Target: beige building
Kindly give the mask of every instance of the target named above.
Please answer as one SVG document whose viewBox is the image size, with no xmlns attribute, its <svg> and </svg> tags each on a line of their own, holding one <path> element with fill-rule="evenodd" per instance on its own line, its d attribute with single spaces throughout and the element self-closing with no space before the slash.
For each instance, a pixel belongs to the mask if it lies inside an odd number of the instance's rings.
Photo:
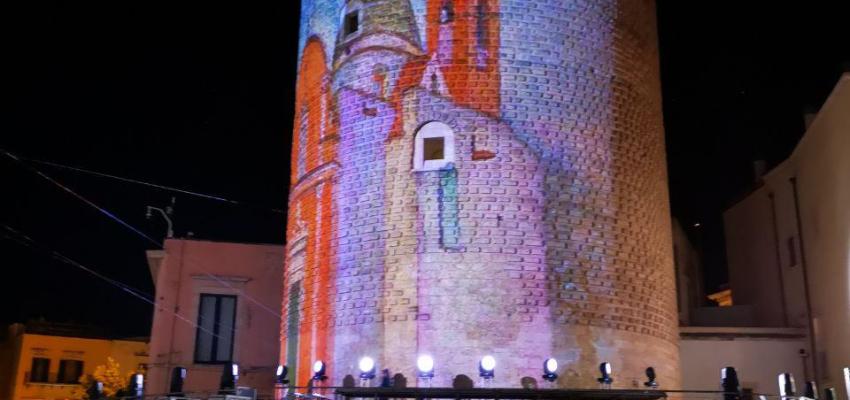
<svg viewBox="0 0 850 400">
<path fill-rule="evenodd" d="M 727 211 L 724 216 L 731 287 L 734 304 L 752 307 L 752 326 L 802 328 L 807 336 L 805 349 L 809 354 L 805 371 L 806 379 L 817 379 L 821 387 L 833 386 L 841 390 L 843 385 L 842 368 L 850 366 L 850 247 L 850 74 L 845 73 L 841 78 L 790 157 L 763 177 L 761 186 Z"/>
<path fill-rule="evenodd" d="M 240 365 L 239 385 L 256 388 L 263 395 L 270 395 L 274 382 L 274 372 L 278 362 L 280 322 L 279 310 L 282 288 L 283 247 L 276 245 L 246 244 L 192 240 L 167 239 L 164 250 L 148 251 L 147 257 L 155 285 L 157 304 L 154 311 L 150 345 L 150 359 L 145 390 L 149 394 L 168 393 L 172 368 L 181 367 L 188 369 L 183 391 L 201 396 L 217 391 L 224 366 L 232 361 Z"/>
<path fill-rule="evenodd" d="M 84 329 L 70 325 L 42 323 L 31 323 L 27 324 L 14 324 L 9 327 L 6 339 L 0 347 L 0 400 L 56 400 L 73 398 L 83 388 L 79 383 L 81 376 L 93 374 L 98 366 L 107 364 L 107 359 L 111 358 L 118 363 L 122 374 L 144 371 L 148 360 L 147 344 L 145 339 L 131 340 L 116 340 L 104 339 Z"/>
</svg>

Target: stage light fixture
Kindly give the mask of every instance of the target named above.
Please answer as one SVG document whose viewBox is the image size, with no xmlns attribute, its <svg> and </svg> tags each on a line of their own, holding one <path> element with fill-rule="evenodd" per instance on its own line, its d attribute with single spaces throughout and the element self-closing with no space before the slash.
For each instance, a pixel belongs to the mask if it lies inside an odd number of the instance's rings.
<svg viewBox="0 0 850 400">
<path fill-rule="evenodd" d="M 838 400 L 837 393 L 834 387 L 829 387 L 824 389 L 824 396 L 825 400 Z"/>
<path fill-rule="evenodd" d="M 358 365 L 360 372 L 360 378 L 363 380 L 373 380 L 376 376 L 376 365 L 374 359 L 367 356 L 360 359 Z"/>
<path fill-rule="evenodd" d="M 494 357 L 490 355 L 486 355 L 479 361 L 479 377 L 487 379 L 492 379 L 494 376 L 494 372 L 496 365 L 496 361 Z"/>
<path fill-rule="evenodd" d="M 313 363 L 312 369 L 313 373 L 313 381 L 323 381 L 327 379 L 326 372 L 326 365 L 322 360 L 318 360 Z"/>
<path fill-rule="evenodd" d="M 432 357 L 428 355 L 420 355 L 418 358 L 416 363 L 419 377 L 429 379 L 434 377 L 434 361 Z"/>
<path fill-rule="evenodd" d="M 288 373 L 288 369 L 287 366 L 283 365 L 278 365 L 275 376 L 276 376 L 276 380 L 275 380 L 277 384 L 285 385 L 289 383 L 289 382 L 286 378 Z"/>
<path fill-rule="evenodd" d="M 805 388 L 803 396 L 808 398 L 810 399 L 817 400 L 818 398 L 818 391 L 817 387 L 816 382 L 812 381 L 807 381 L 805 385 Z"/>
<path fill-rule="evenodd" d="M 778 381 L 780 396 L 782 398 L 791 397 L 795 396 L 796 391 L 795 382 L 792 374 L 788 373 L 782 373 L 778 375 Z"/>
<path fill-rule="evenodd" d="M 730 366 L 721 369 L 721 386 L 724 393 L 724 400 L 740 400 L 740 384 L 736 369 Z"/>
<path fill-rule="evenodd" d="M 172 372 L 171 381 L 169 387 L 169 396 L 179 397 L 183 397 L 183 389 L 184 383 L 187 377 L 187 369 L 179 366 L 173 368 Z"/>
<path fill-rule="evenodd" d="M 544 361 L 543 366 L 543 374 L 542 378 L 550 383 L 555 381 L 558 377 L 557 372 L 558 367 L 558 363 L 556 359 L 552 358 L 549 358 Z"/>
<path fill-rule="evenodd" d="M 600 383 L 604 385 L 609 385 L 613 382 L 613 378 L 611 377 L 612 369 L 610 362 L 604 362 L 599 365 L 600 377 L 596 380 Z"/>
<path fill-rule="evenodd" d="M 653 367 L 652 368 L 651 366 L 646 368 L 645 372 L 647 379 L 645 383 L 644 381 L 644 386 L 649 388 L 653 388 L 653 389 L 658 387 L 658 384 L 656 380 L 656 373 Z"/>
</svg>

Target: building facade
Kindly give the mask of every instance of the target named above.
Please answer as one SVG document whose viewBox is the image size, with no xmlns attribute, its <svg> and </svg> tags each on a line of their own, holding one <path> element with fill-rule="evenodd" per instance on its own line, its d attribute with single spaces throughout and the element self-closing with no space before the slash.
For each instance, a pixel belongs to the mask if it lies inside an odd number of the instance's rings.
<svg viewBox="0 0 850 400">
<path fill-rule="evenodd" d="M 147 255 L 156 291 L 156 297 L 150 342 L 150 356 L 145 389 L 146 394 L 168 394 L 174 367 L 181 367 L 187 370 L 183 391 L 198 398 L 218 391 L 223 369 L 231 363 L 239 364 L 239 385 L 256 388 L 262 395 L 270 395 L 273 385 L 279 345 L 277 334 L 280 321 L 279 310 L 275 307 L 281 303 L 283 246 L 216 242 L 196 240 L 167 239 L 163 250 L 150 250 Z"/>
<path fill-rule="evenodd" d="M 9 327 L 7 340 L 3 343 L 0 364 L 0 398 L 12 400 L 38 399 L 45 400 L 62 400 L 72 398 L 83 388 L 79 383 L 81 376 L 92 375 L 98 366 L 106 365 L 109 357 L 120 365 L 122 373 L 144 372 L 148 361 L 148 345 L 144 339 L 134 340 L 114 340 L 99 338 L 95 335 L 83 335 L 81 331 L 72 326 L 55 324 L 36 324 L 32 325 L 14 324 Z"/>
<path fill-rule="evenodd" d="M 789 158 L 765 175 L 761 186 L 727 211 L 724 216 L 732 293 L 735 304 L 747 304 L 753 307 L 757 325 L 803 327 L 807 334 L 807 379 L 816 379 L 821 387 L 833 386 L 840 389 L 843 384 L 842 369 L 850 366 L 850 283 L 850 160 L 850 112 L 850 74 L 844 73 Z"/>
<path fill-rule="evenodd" d="M 664 386 L 678 387 L 677 313 L 653 1 L 426 0 L 303 0 L 293 143 L 280 359 L 299 386 L 307 383 L 313 361 L 326 361 L 332 385 L 355 373 L 359 357 L 372 356 L 380 367 L 413 378 L 418 354 L 431 354 L 436 364 L 435 385 L 450 385 L 456 375 L 476 376 L 479 358 L 488 353 L 497 359 L 496 385 L 516 388 L 524 376 L 539 377 L 544 358 L 556 357 L 561 364 L 559 386 L 595 387 L 599 362 L 611 361 L 620 377 L 614 387 L 631 387 L 649 365 L 655 367 Z"/>
</svg>

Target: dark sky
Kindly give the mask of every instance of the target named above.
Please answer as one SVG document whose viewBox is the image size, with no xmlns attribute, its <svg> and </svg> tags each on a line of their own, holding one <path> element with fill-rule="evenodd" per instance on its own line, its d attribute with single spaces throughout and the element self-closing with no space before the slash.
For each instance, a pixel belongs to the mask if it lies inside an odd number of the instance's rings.
<svg viewBox="0 0 850 400">
<path fill-rule="evenodd" d="M 17 154 L 245 201 L 253 206 L 233 206 L 183 195 L 177 196 L 175 221 L 178 237 L 192 230 L 198 238 L 235 241 L 283 243 L 284 217 L 269 208 L 285 208 L 299 6 L 294 2 L 205 3 L 201 5 L 114 2 L 106 4 L 13 2 L 22 4 L 1 6 L 4 46 L 3 106 L 0 110 L 0 147 Z M 701 221 L 701 229 L 687 228 L 704 250 L 709 289 L 725 281 L 721 212 L 750 185 L 753 159 L 765 158 L 771 166 L 786 157 L 803 132 L 802 113 L 806 106 L 819 106 L 839 76 L 843 60 L 850 59 L 846 4 L 751 4 L 704 2 L 694 9 L 694 2 L 660 0 L 658 6 L 672 211 L 687 226 Z M 152 245 L 9 159 L 0 156 L 0 180 L 3 200 L 0 221 L 104 274 L 152 294 L 153 289 L 143 252 Z M 0 288 L 0 324 L 41 317 L 54 321 L 87 323 L 107 327 L 113 335 L 148 335 L 151 307 L 73 267 L 51 260 L 44 251 L 20 246 L 0 235 L 0 247 L 5 275 Z M 164 206 L 173 194 L 45 166 L 38 168 L 159 240 L 165 232 L 161 219 L 145 220 L 145 205 Z"/>
</svg>

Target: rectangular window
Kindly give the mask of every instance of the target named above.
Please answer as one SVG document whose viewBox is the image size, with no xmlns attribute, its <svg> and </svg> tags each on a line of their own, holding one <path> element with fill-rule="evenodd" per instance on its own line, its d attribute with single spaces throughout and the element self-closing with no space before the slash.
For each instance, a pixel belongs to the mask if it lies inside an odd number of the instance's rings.
<svg viewBox="0 0 850 400">
<path fill-rule="evenodd" d="M 79 379 L 83 374 L 83 361 L 77 360 L 60 360 L 59 369 L 57 377 L 57 383 L 64 384 L 74 384 L 79 383 Z"/>
<path fill-rule="evenodd" d="M 433 160 L 442 160 L 444 157 L 444 137 L 433 137 L 431 138 L 424 138 L 423 142 L 424 152 L 424 161 Z"/>
<path fill-rule="evenodd" d="M 793 236 L 787 239 L 787 247 L 789 259 L 789 266 L 793 267 L 797 265 L 798 263 L 795 239 Z"/>
<path fill-rule="evenodd" d="M 236 296 L 223 295 L 201 294 L 199 307 L 194 358 L 196 363 L 227 363 L 232 361 L 232 355 L 235 325 Z"/>
<path fill-rule="evenodd" d="M 49 371 L 50 365 L 50 359 L 45 358 L 33 357 L 30 371 L 29 382 L 46 383 L 48 382 Z"/>
<path fill-rule="evenodd" d="M 346 36 L 356 33 L 359 29 L 359 15 L 357 11 L 349 13 L 345 16 L 344 31 Z"/>
</svg>

